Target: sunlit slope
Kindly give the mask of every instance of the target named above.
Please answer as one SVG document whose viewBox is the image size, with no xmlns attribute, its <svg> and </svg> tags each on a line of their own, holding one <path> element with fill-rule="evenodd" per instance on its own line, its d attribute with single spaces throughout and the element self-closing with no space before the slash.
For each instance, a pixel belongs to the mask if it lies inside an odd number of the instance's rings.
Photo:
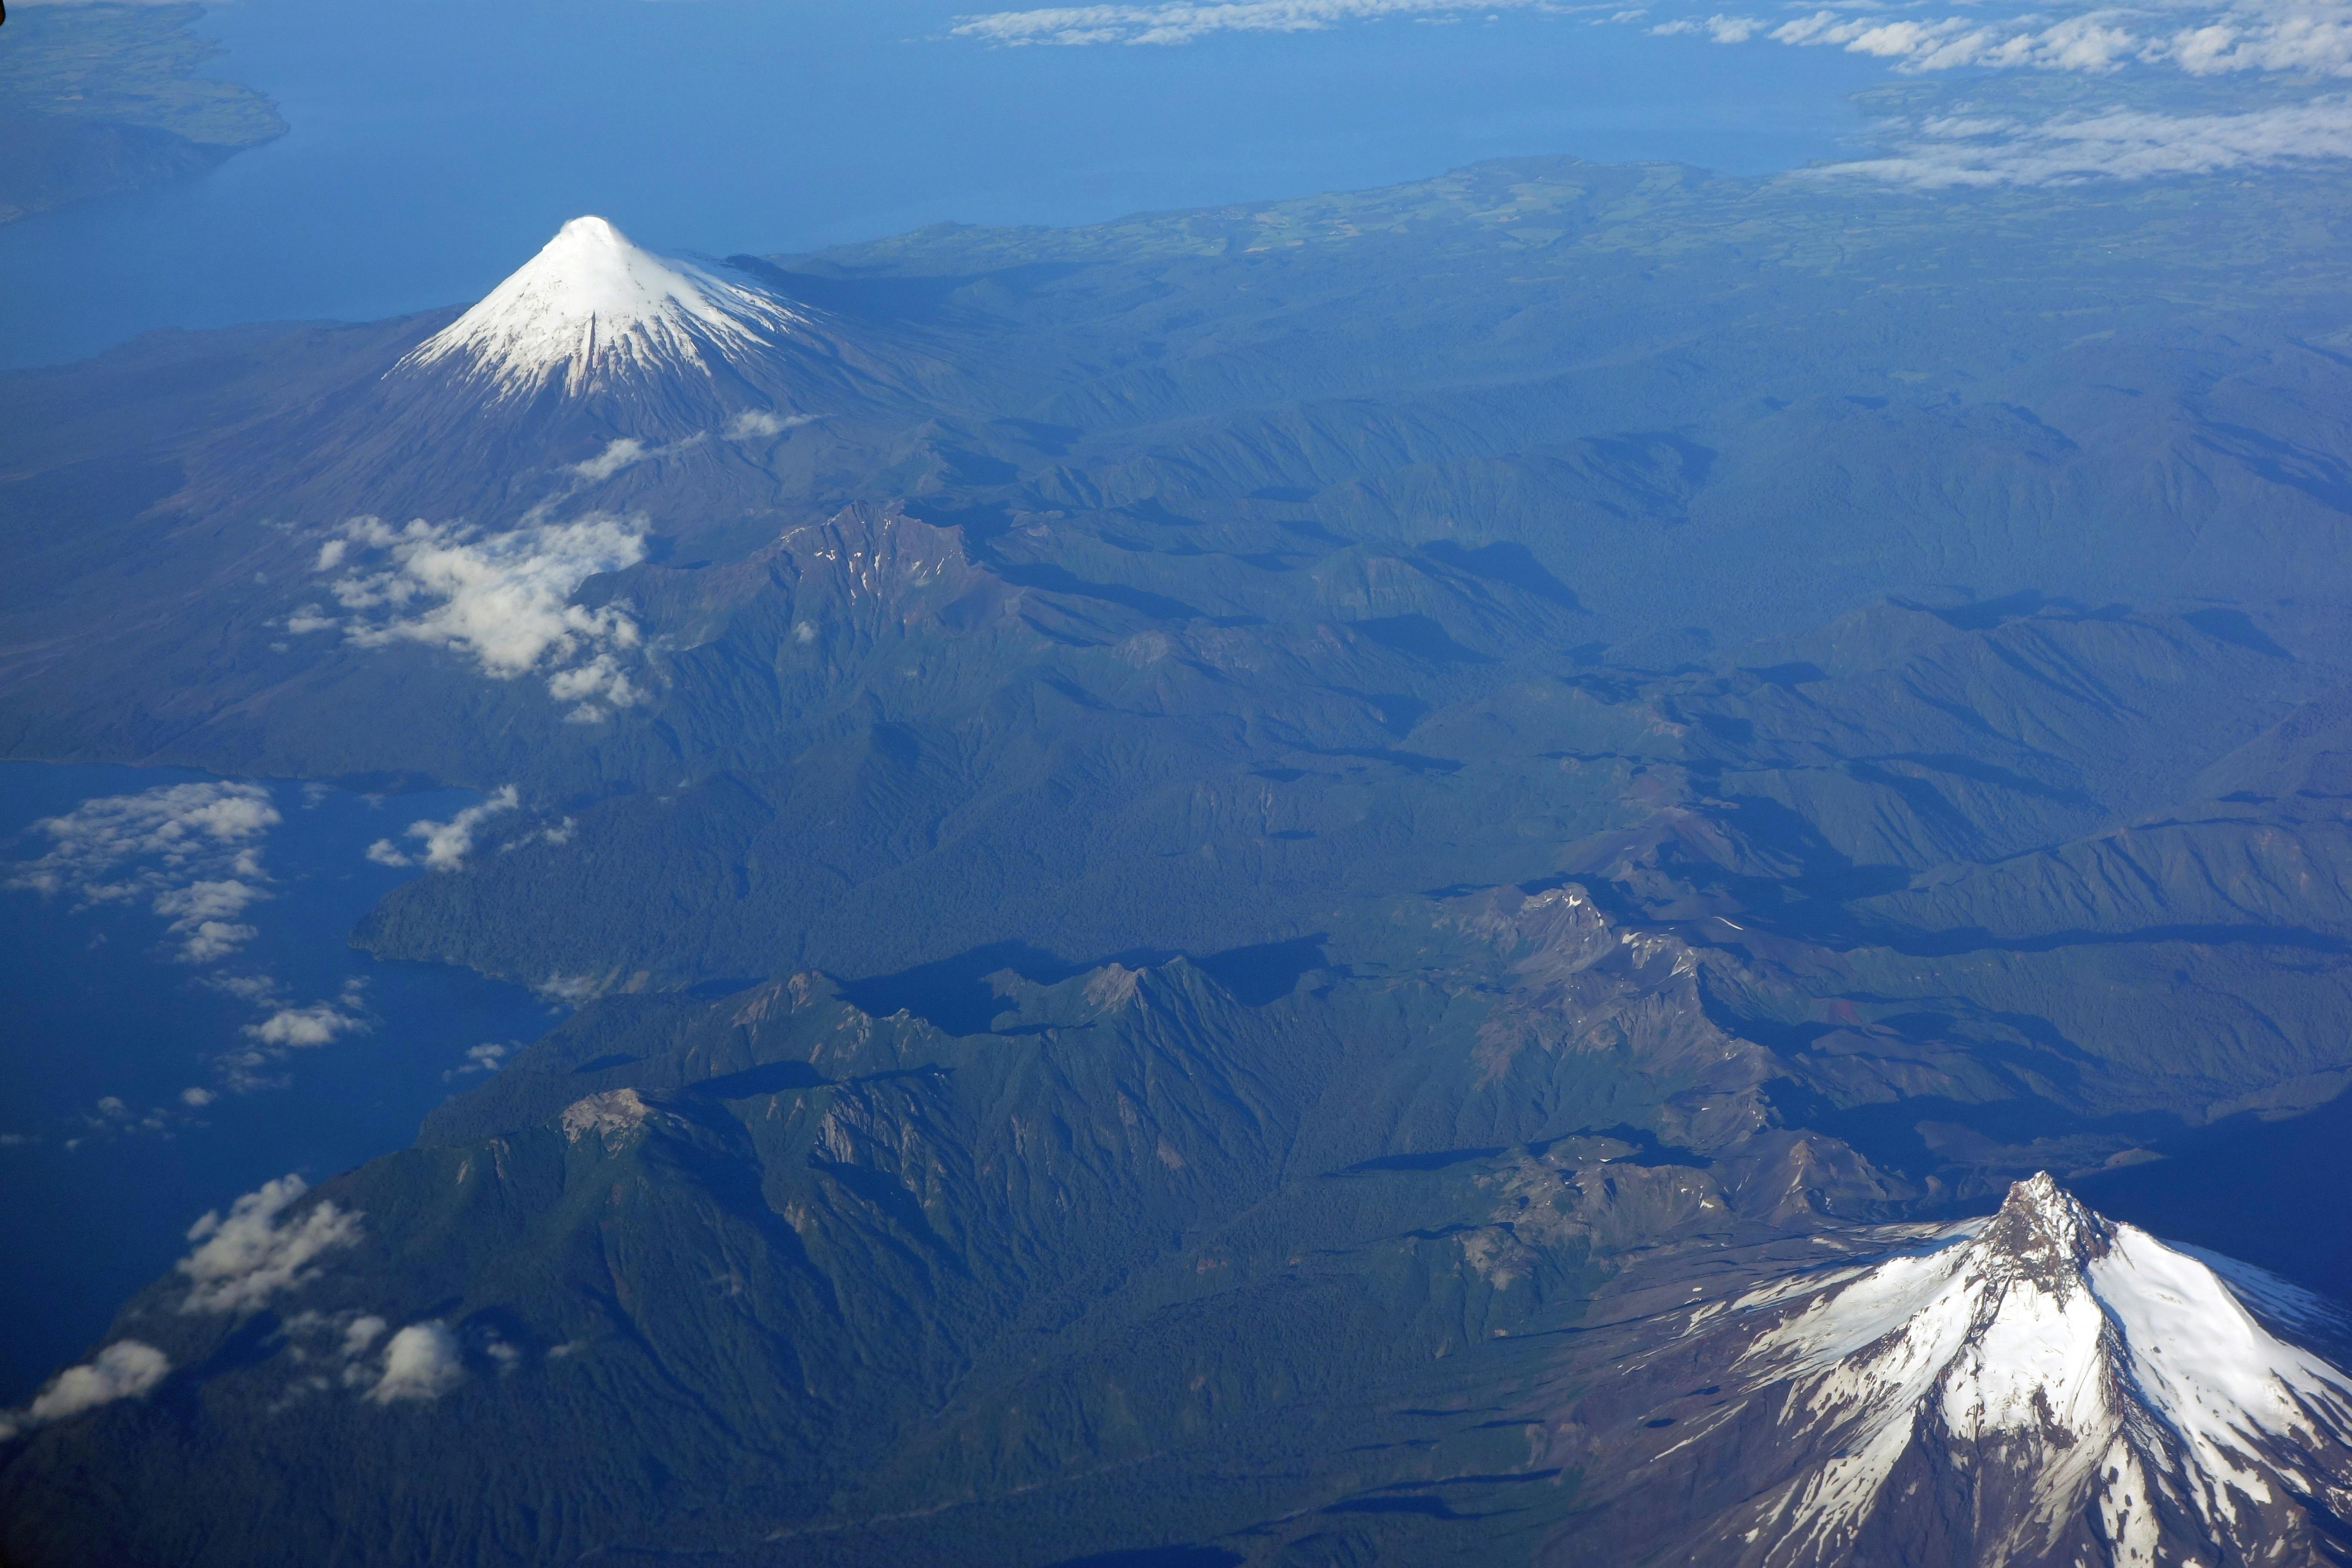
<svg viewBox="0 0 2352 1568">
<path fill-rule="evenodd" d="M 109 1338 L 152 1347 L 173 1369 L 155 1391 L 22 1436 L 0 1477 L 16 1559 L 266 1563 L 561 1562 L 595 1552 L 786 1563 L 1056 1563 L 1096 1552 L 1191 1542 L 1203 1563 L 1392 1553 L 1421 1561 L 1571 1561 L 1681 1530 L 1730 1563 L 1784 1560 L 1738 1546 L 1760 1510 L 1811 1509 L 1796 1562 L 1843 1563 L 1903 1537 L 1907 1513 L 1880 1496 L 1924 1467 L 1983 1518 L 1978 1542 L 2023 1540 L 2048 1510 L 1993 1483 L 2031 1461 L 2034 1376 L 2079 1438 L 2108 1444 L 2170 1489 L 2155 1515 L 2111 1484 L 2105 1511 L 2180 1548 L 2308 1528 L 2305 1502 L 2278 1488 L 2232 1518 L 2187 1492 L 2246 1463 L 2174 1443 L 2146 1412 L 2059 1396 L 2125 1389 L 2101 1358 L 2203 1354 L 2245 1314 L 2203 1264 L 2087 1218 L 2056 1273 L 2017 1229 L 1872 1229 L 1953 1180 L 1997 1194 L 2000 1161 L 1906 1175 L 1790 1115 L 1866 1058 L 1914 1097 L 1937 1073 L 1958 1097 L 2063 1071 L 2066 1051 L 1942 1050 L 1863 1020 L 1803 1051 L 1762 1043 L 1742 1006 L 1799 992 L 1836 959 L 1708 945 L 1606 913 L 1574 883 L 1402 904 L 1358 934 L 1351 966 L 1305 949 L 1087 969 L 1048 984 L 994 972 L 956 1032 L 805 973 L 720 998 L 607 997 L 429 1121 L 416 1146 L 305 1193 L 131 1303 Z M 2109 1348 L 2075 1289 L 2118 1300 L 2117 1263 L 2154 1259 L 2205 1292 Z M 2341 1478 L 2340 1417 L 2297 1423 L 2291 1402 L 2247 1430 L 2262 1475 Z M 2290 1320 L 2238 1337 L 2329 1398 L 2341 1377 L 2297 1344 L 2326 1313 L 2280 1287 Z M 1888 1464 L 1824 1494 L 1859 1426 L 1891 1435 Z M 1897 1429 L 1911 1361 L 1951 1386 L 1932 1421 Z M 2047 1296 L 2065 1309 L 2053 1368 L 2012 1353 Z M 2009 1394 L 1973 1437 L 1950 1415 L 1997 1373 Z M 412 1365 L 384 1348 L 394 1330 L 436 1347 Z M 1675 1511 L 1643 1482 L 1678 1477 Z M 1937 1353 L 1906 1358 L 1894 1330 Z"/>
<path fill-rule="evenodd" d="M 27 416 L 1 438 L 14 579 L 44 585 L 9 610 L 0 694 L 19 754 L 109 753 L 340 775 L 404 771 L 499 783 L 528 773 L 564 791 L 644 788 L 722 760 L 684 737 L 715 710 L 650 637 L 635 728 L 588 729 L 446 647 L 354 647 L 333 633 L 288 634 L 325 593 L 317 554 L 356 515 L 509 533 L 595 512 L 630 521 L 644 553 L 595 593 L 669 600 L 662 573 L 735 563 L 855 503 L 924 517 L 1031 593 L 1121 605 L 1162 632 L 1208 620 L 1349 621 L 1381 614 L 1341 580 L 1433 544 L 1578 617 L 1572 629 L 1504 617 L 1461 645 L 1637 649 L 1699 627 L 1719 646 L 1817 624 L 1885 592 L 2034 590 L 2091 603 L 2339 593 L 2345 390 L 2330 186 L 2283 177 L 2230 186 L 1920 197 L 1800 180 L 1760 184 L 1560 163 L 1489 165 L 1414 187 L 1061 233 L 929 230 L 898 243 L 737 271 L 803 327 L 665 376 L 520 404 L 394 367 L 447 322 L 150 340 L 86 366 L 11 379 Z M 796 748 L 802 713 L 782 701 L 746 728 L 719 697 L 736 742 Z M 708 628 L 647 626 L 698 647 Z"/>
</svg>

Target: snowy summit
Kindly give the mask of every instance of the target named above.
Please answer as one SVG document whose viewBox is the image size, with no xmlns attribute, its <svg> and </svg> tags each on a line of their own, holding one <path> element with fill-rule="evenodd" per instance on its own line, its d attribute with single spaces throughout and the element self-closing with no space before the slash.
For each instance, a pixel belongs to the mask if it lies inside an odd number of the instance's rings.
<svg viewBox="0 0 2352 1568">
<path fill-rule="evenodd" d="M 731 353 L 768 345 L 804 323 L 804 318 L 748 280 L 696 262 L 656 255 L 635 245 L 608 220 L 593 216 L 572 219 L 537 255 L 457 321 L 403 357 L 402 368 L 451 363 L 467 374 L 494 382 L 499 396 L 528 396 L 558 377 L 566 394 L 578 395 L 627 376 L 696 371 L 706 375 Z"/>
<path fill-rule="evenodd" d="M 1738 1357 L 1738 1371 L 1750 1395 L 1777 1391 L 1779 1439 L 1821 1457 L 1759 1507 L 1759 1563 L 1843 1562 L 1866 1532 L 1885 1540 L 1897 1514 L 1966 1516 L 1952 1560 L 1982 1563 L 2232 1563 L 2310 1541 L 2309 1503 L 2339 1513 L 2352 1508 L 2352 1378 L 2266 1328 L 2249 1304 L 2285 1325 L 2325 1318 L 2317 1300 L 2259 1271 L 2192 1255 L 2090 1212 L 2044 1174 L 2015 1184 L 1998 1215 L 1955 1228 L 1927 1247 L 1799 1289 L 1769 1289 L 1737 1304 L 1730 1317 L 1769 1321 Z"/>
</svg>

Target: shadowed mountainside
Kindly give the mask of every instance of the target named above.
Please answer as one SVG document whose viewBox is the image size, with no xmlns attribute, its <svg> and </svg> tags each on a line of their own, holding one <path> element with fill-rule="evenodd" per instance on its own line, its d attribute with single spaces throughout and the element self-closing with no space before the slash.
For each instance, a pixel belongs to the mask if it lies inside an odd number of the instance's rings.
<svg viewBox="0 0 2352 1568">
<path fill-rule="evenodd" d="M 428 778 L 516 791 L 444 865 L 386 898 L 354 936 L 380 955 L 469 964 L 583 1003 L 570 1023 L 433 1117 L 415 1146 L 247 1214 L 239 1238 L 291 1265 L 228 1291 L 192 1258 L 116 1324 L 165 1363 L 149 1394 L 16 1432 L 0 1464 L 11 1560 L 517 1563 L 609 1552 L 800 1563 L 1142 1561 L 1199 1564 L 1531 1560 L 1624 1537 L 1620 1497 L 1697 1394 L 1608 1381 L 1611 1356 L 1678 1369 L 1732 1342 L 1661 1352 L 1662 1305 L 1901 1248 L 2046 1169 L 2143 1219 L 2176 1169 L 2267 1192 L 2259 1148 L 2346 1087 L 2352 472 L 2342 189 L 2315 177 L 1926 195 L 1525 159 L 1387 190 L 1050 232 L 942 228 L 816 257 L 681 262 L 586 219 L 475 310 L 371 324 L 156 335 L 86 364 L 1 379 L 0 713 L 6 749 L 394 784 Z M 2253 1260 L 2341 1292 L 2344 1263 L 2267 1227 L 2244 1237 Z M 1783 1480 L 1836 1458 L 1824 1426 Z M 2221 1539 L 2180 1512 L 2167 1542 Z"/>
</svg>

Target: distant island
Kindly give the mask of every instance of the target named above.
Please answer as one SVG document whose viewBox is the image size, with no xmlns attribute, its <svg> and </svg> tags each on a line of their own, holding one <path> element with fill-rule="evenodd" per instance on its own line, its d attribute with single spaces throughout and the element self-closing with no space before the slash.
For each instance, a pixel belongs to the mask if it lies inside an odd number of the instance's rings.
<svg viewBox="0 0 2352 1568">
<path fill-rule="evenodd" d="M 91 5 L 20 7 L 0 37 L 0 138 L 12 154 L 0 163 L 0 224 L 99 195 L 150 186 L 199 174 L 288 130 L 270 99 L 250 87 L 197 76 L 198 68 L 223 51 L 191 30 L 202 6 Z"/>
</svg>

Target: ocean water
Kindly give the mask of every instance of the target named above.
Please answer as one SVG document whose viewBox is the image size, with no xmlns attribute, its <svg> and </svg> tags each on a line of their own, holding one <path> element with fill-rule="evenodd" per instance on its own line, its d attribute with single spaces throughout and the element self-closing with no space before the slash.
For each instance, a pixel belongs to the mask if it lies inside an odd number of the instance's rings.
<svg viewBox="0 0 2352 1568">
<path fill-rule="evenodd" d="M 420 818 L 445 821 L 479 797 L 462 790 L 376 798 L 279 782 L 257 785 L 280 820 L 224 847 L 195 827 L 204 853 L 174 867 L 156 852 L 57 858 L 68 841 L 89 847 L 126 819 L 89 802 L 155 800 L 154 791 L 194 785 L 198 808 L 221 783 L 186 771 L 0 763 L 0 884 L 50 871 L 58 890 L 0 885 L 0 1406 L 20 1403 L 50 1373 L 92 1348 L 125 1299 L 186 1253 L 185 1229 L 202 1214 L 289 1172 L 315 1181 L 408 1143 L 423 1113 L 484 1071 L 482 1046 L 509 1048 L 543 1034 L 562 1015 L 527 991 L 454 968 L 377 962 L 346 945 L 352 926 L 392 885 L 424 872 L 370 862 L 366 847 Z M 223 952 L 196 949 L 155 905 L 207 879 L 236 880 L 265 894 L 227 921 L 252 932 Z M 254 850 L 253 874 L 222 874 L 218 848 Z M 89 829 L 63 835 L 36 825 L 60 817 Z M 166 813 L 152 806 L 127 820 L 151 828 Z"/>
<path fill-rule="evenodd" d="M 995 47 L 946 35 L 958 16 L 982 7 L 940 0 L 230 0 L 198 24 L 228 51 L 208 69 L 271 93 L 292 132 L 199 179 L 0 226 L 0 366 L 60 363 L 152 328 L 288 319 L 370 319 L 478 298 L 571 216 L 596 211 L 651 246 L 717 254 L 795 252 L 940 222 L 1073 224 L 1129 213 L 1398 183 L 1492 156 L 1565 153 L 1598 160 L 1668 159 L 1755 174 L 1851 153 L 1864 127 L 1846 95 L 1888 79 L 1885 64 L 1834 50 L 1658 36 L 1589 11 L 1348 24 L 1324 31 L 1219 35 L 1178 47 Z"/>
</svg>

